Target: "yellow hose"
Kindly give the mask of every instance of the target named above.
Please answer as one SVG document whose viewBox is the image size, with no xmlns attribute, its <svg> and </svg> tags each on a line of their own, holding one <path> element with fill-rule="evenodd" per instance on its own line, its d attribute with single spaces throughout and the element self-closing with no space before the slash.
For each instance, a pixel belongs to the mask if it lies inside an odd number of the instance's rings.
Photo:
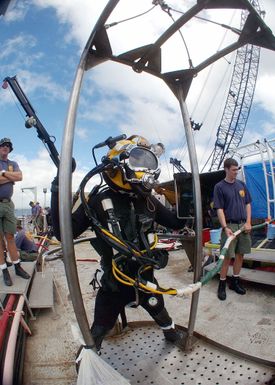
<svg viewBox="0 0 275 385">
<path fill-rule="evenodd" d="M 113 234 L 104 228 L 101 228 L 101 231 L 106 235 L 116 242 L 123 246 L 128 247 L 128 245 L 127 245 L 118 238 Z M 154 243 L 150 246 L 150 250 L 153 250 L 156 246 L 158 242 L 158 238 L 156 234 L 154 234 Z M 132 252 L 137 256 L 141 256 L 141 254 L 143 254 L 147 252 L 147 250 L 143 250 L 139 251 L 139 252 L 134 249 L 131 249 Z"/>
<path fill-rule="evenodd" d="M 123 284 L 127 285 L 128 286 L 134 286 L 136 282 L 136 281 L 119 270 L 114 260 L 112 262 L 112 271 L 116 279 Z M 173 289 L 162 289 L 165 291 L 160 291 L 152 288 L 139 282 L 138 285 L 141 288 L 152 293 L 157 294 L 177 295 L 177 290 Z M 117 273 L 127 280 L 127 281 L 122 280 L 117 274 Z"/>
</svg>

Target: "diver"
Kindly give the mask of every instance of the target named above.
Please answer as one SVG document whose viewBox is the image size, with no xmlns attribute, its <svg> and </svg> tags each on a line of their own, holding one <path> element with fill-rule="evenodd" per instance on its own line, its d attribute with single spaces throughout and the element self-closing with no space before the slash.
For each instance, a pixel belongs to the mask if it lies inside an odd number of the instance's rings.
<svg viewBox="0 0 275 385">
<path fill-rule="evenodd" d="M 95 303 L 94 319 L 91 329 L 91 333 L 98 351 L 100 351 L 102 342 L 107 334 L 114 326 L 120 314 L 123 328 L 127 323 L 124 311 L 125 306 L 137 307 L 141 306 L 147 311 L 163 331 L 165 339 L 184 349 L 184 342 L 183 333 L 176 328 L 172 319 L 165 308 L 163 296 L 154 275 L 154 269 L 164 268 L 168 262 L 168 252 L 155 247 L 157 242 L 154 232 L 154 222 L 166 227 L 174 229 L 181 229 L 186 225 L 184 221 L 177 218 L 176 214 L 165 207 L 154 196 L 152 192 L 160 173 L 158 157 L 164 152 L 164 146 L 160 143 L 152 145 L 143 137 L 134 135 L 128 138 L 124 135 L 116 138 L 110 138 L 94 147 L 93 150 L 107 144 L 110 149 L 106 156 L 102 158 L 102 164 L 98 165 L 94 156 L 96 166 L 83 180 L 81 190 L 82 203 L 72 214 L 73 237 L 77 237 L 90 227 L 97 236 L 90 242 L 101 257 L 101 278 L 96 277 L 99 285 Z M 54 234 L 60 240 L 58 208 L 58 176 L 52 182 L 51 210 Z M 101 184 L 94 187 L 90 193 L 88 199 L 84 196 L 84 187 L 90 177 L 99 174 L 101 175 Z M 148 281 L 152 290 L 148 290 Z"/>
</svg>

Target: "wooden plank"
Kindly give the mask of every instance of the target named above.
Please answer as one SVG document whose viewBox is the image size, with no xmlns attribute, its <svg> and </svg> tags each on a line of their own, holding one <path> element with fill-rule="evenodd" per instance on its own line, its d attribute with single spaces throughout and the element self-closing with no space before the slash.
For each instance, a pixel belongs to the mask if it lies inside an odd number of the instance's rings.
<svg viewBox="0 0 275 385">
<path fill-rule="evenodd" d="M 270 263 L 275 263 L 275 250 L 269 250 L 271 249 L 266 250 L 260 249 L 252 249 L 252 252 L 249 254 L 244 255 L 244 260 L 251 261 L 258 261 Z"/>
<path fill-rule="evenodd" d="M 258 261 L 268 263 L 275 263 L 275 249 L 264 249 L 252 248 L 250 254 L 245 254 L 244 256 L 244 260 L 249 261 Z M 212 244 L 208 242 L 207 244 L 206 242 L 204 247 L 208 249 L 211 254 L 211 250 L 215 251 L 215 253 L 219 252 L 219 245 L 217 244 Z"/>
<path fill-rule="evenodd" d="M 266 271 L 243 268 L 242 267 L 240 274 L 240 278 L 247 281 L 265 284 L 275 286 L 275 273 Z M 209 271 L 214 267 L 216 263 L 215 262 L 211 264 L 210 264 L 205 267 L 204 268 L 204 274 L 208 271 Z M 229 266 L 228 272 L 227 276 L 232 276 L 233 272 L 233 267 Z"/>
<path fill-rule="evenodd" d="M 32 285 L 29 297 L 30 308 L 49 308 L 53 307 L 54 302 L 53 295 L 53 274 L 50 272 L 36 272 Z"/>
</svg>

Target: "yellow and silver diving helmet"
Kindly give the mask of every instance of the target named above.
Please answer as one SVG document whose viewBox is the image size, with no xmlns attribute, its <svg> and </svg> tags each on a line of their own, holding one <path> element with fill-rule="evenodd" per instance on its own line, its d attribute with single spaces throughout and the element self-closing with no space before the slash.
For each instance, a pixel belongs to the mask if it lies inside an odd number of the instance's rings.
<svg viewBox="0 0 275 385">
<path fill-rule="evenodd" d="M 148 140 L 141 136 L 133 135 L 126 139 L 120 141 L 111 149 L 107 152 L 107 159 L 111 160 L 111 167 L 107 168 L 103 173 L 106 183 L 113 189 L 117 191 L 125 192 L 129 193 L 133 191 L 133 185 L 137 184 L 144 188 L 146 191 L 151 190 L 155 186 L 160 173 L 158 158 L 164 151 L 164 145 L 161 143 L 151 145 Z"/>
</svg>

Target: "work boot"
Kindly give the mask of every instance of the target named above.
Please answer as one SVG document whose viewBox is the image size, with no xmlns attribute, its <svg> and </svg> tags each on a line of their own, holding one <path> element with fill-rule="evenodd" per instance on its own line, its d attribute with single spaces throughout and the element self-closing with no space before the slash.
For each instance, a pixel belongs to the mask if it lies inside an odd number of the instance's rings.
<svg viewBox="0 0 275 385">
<path fill-rule="evenodd" d="M 219 299 L 223 301 L 224 300 L 226 299 L 226 280 L 220 280 L 219 283 L 217 295 Z"/>
<path fill-rule="evenodd" d="M 16 275 L 17 275 L 25 279 L 29 279 L 30 277 L 30 276 L 22 267 L 20 263 L 16 263 L 18 264 L 14 264 L 15 270 Z"/>
<path fill-rule="evenodd" d="M 4 282 L 6 286 L 12 286 L 13 283 L 12 282 L 9 272 L 7 268 L 6 268 L 2 270 Z"/>
<path fill-rule="evenodd" d="M 229 287 L 229 288 L 239 294 L 242 295 L 246 294 L 246 291 L 240 284 L 239 276 L 236 277 L 234 276 L 231 277 L 231 281 Z"/>
<path fill-rule="evenodd" d="M 163 330 L 164 336 L 167 341 L 171 342 L 178 347 L 183 350 L 185 349 L 185 336 L 184 332 L 176 328 L 171 328 L 169 329 Z"/>
</svg>

